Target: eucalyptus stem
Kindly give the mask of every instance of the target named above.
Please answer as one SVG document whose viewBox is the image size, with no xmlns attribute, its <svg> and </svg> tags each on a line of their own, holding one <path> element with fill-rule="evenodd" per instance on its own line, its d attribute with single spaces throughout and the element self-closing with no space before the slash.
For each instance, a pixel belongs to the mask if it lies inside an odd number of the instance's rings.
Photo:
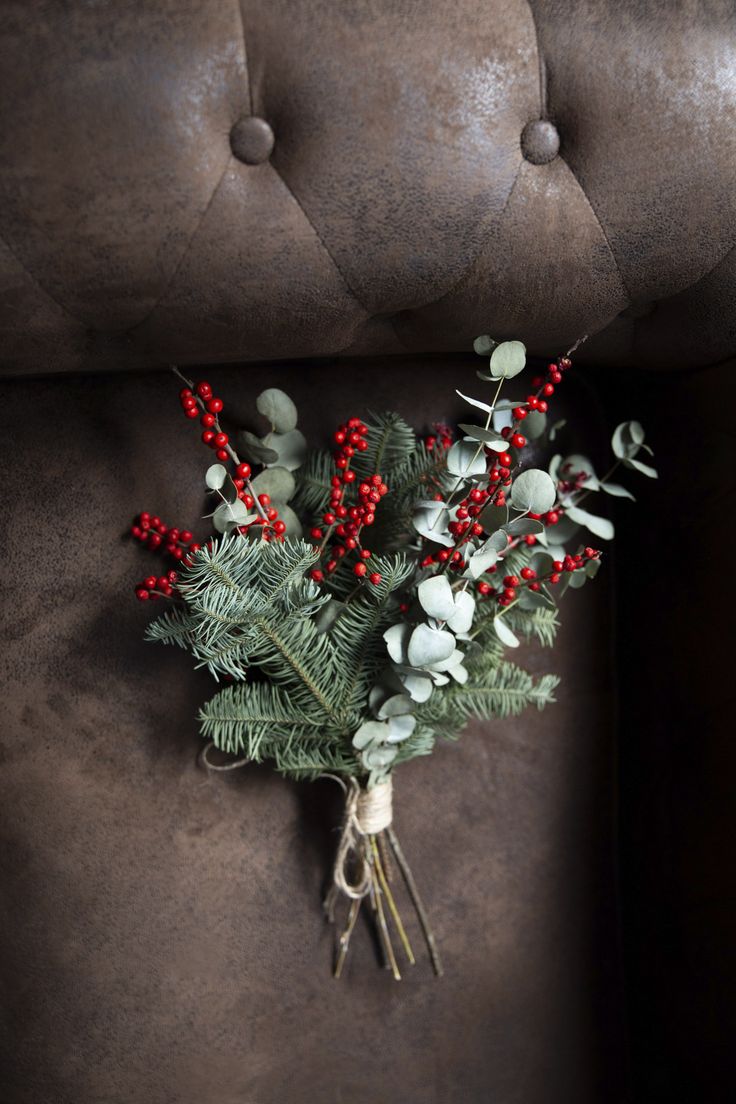
<svg viewBox="0 0 736 1104">
<path fill-rule="evenodd" d="M 389 932 L 382 901 L 382 892 L 379 884 L 374 884 L 372 888 L 372 896 L 375 902 L 378 928 L 379 932 L 386 956 L 387 964 L 391 970 L 395 980 L 401 980 L 401 976 Z"/>
<path fill-rule="evenodd" d="M 438 977 L 443 975 L 443 968 L 433 932 L 430 926 L 428 916 L 418 890 L 410 867 L 402 850 L 395 832 L 390 825 L 386 830 L 393 851 L 421 925 L 434 971 Z"/>
<path fill-rule="evenodd" d="M 376 838 L 376 836 L 370 837 L 374 860 L 374 864 L 378 875 L 379 884 L 383 894 L 386 898 L 387 904 L 406 954 L 410 964 L 416 965 L 416 960 L 392 893 L 385 875 Z"/>
<path fill-rule="evenodd" d="M 347 925 L 339 937 L 338 952 L 335 965 L 334 976 L 337 980 L 340 978 L 348 951 L 351 937 L 363 899 L 361 898 L 356 898 L 351 901 L 348 917 Z"/>
</svg>

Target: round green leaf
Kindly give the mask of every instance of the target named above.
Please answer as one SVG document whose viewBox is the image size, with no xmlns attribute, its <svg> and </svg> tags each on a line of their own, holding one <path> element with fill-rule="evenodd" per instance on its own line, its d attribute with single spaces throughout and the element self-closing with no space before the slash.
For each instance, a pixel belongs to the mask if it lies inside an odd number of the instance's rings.
<svg viewBox="0 0 736 1104">
<path fill-rule="evenodd" d="M 207 468 L 205 475 L 205 482 L 207 487 L 212 490 L 217 490 L 221 488 L 225 482 L 228 473 L 225 467 L 220 464 L 214 464 Z"/>
<path fill-rule="evenodd" d="M 379 719 L 385 719 L 411 713 L 414 707 L 412 700 L 408 694 L 396 694 L 388 698 L 382 705 L 378 712 Z"/>
<path fill-rule="evenodd" d="M 358 750 L 362 750 L 370 746 L 371 744 L 384 742 L 388 735 L 388 725 L 379 721 L 366 721 L 357 730 L 354 735 L 352 741 L 353 746 Z"/>
<path fill-rule="evenodd" d="M 306 456 L 307 448 L 306 437 L 297 429 L 293 429 L 283 434 L 273 433 L 269 434 L 264 440 L 264 444 L 275 454 L 276 460 L 264 461 L 269 467 L 277 465 L 292 471 L 298 468 L 303 462 Z"/>
<path fill-rule="evenodd" d="M 542 514 L 548 512 L 555 503 L 556 495 L 555 485 L 549 475 L 540 469 L 528 469 L 517 476 L 511 487 L 511 501 L 515 508 L 521 511 Z"/>
<path fill-rule="evenodd" d="M 473 349 L 478 355 L 485 356 L 490 355 L 497 343 L 488 335 L 481 335 L 474 340 L 473 345 Z"/>
<path fill-rule="evenodd" d="M 296 406 L 287 394 L 278 388 L 270 388 L 263 391 L 256 400 L 256 406 L 259 412 L 270 421 L 273 430 L 281 434 L 289 432 L 296 428 L 298 415 Z"/>
<path fill-rule="evenodd" d="M 520 642 L 514 633 L 504 621 L 502 617 L 498 616 L 493 620 L 493 627 L 500 640 L 506 645 L 510 647 L 518 647 Z"/>
<path fill-rule="evenodd" d="M 420 604 L 428 616 L 444 621 L 448 620 L 455 611 L 455 601 L 452 588 L 446 576 L 440 575 L 426 579 L 420 583 L 417 589 L 417 594 Z"/>
<path fill-rule="evenodd" d="M 301 522 L 294 510 L 289 506 L 285 504 L 278 504 L 279 517 L 286 525 L 286 530 L 285 535 L 290 538 L 295 540 L 301 538 L 303 534 L 303 530 Z"/>
<path fill-rule="evenodd" d="M 414 667 L 427 667 L 449 658 L 455 650 L 455 639 L 452 633 L 442 630 L 435 630 L 426 625 L 418 625 L 413 632 L 408 647 L 408 660 L 410 665 Z"/>
<path fill-rule="evenodd" d="M 285 468 L 276 466 L 263 470 L 252 482 L 253 487 L 257 494 L 267 493 L 275 505 L 288 502 L 295 493 L 296 483 L 294 476 Z"/>
<path fill-rule="evenodd" d="M 239 449 L 247 455 L 249 459 L 261 464 L 277 464 L 280 455 L 263 440 L 259 439 L 256 435 L 247 430 L 241 430 L 238 434 L 237 438 Z"/>
<path fill-rule="evenodd" d="M 537 439 L 543 435 L 545 431 L 547 423 L 547 415 L 541 411 L 535 410 L 530 410 L 522 424 L 521 428 L 526 436 L 531 440 Z"/>
<path fill-rule="evenodd" d="M 569 506 L 566 511 L 566 515 L 571 521 L 584 526 L 597 536 L 606 540 L 611 540 L 614 536 L 614 525 L 607 519 L 596 516 L 581 508 L 574 506 Z"/>
<path fill-rule="evenodd" d="M 494 350 L 491 356 L 490 365 L 491 374 L 497 379 L 504 377 L 511 378 L 517 375 L 524 369 L 526 349 L 521 341 L 509 341 L 500 343 Z"/>
</svg>

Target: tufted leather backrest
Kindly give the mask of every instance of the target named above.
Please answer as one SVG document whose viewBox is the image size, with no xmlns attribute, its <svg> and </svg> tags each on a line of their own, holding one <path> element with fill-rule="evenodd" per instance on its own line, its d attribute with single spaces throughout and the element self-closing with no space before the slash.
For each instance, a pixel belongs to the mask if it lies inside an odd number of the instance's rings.
<svg viewBox="0 0 736 1104">
<path fill-rule="evenodd" d="M 732 0 L 417 0 L 313 0 L 163 0 L 149 5 L 113 0 L 74 6 L 46 0 L 18 0 L 3 4 L 0 188 L 0 355 L 10 369 L 36 372 L 143 364 L 464 349 L 479 332 L 522 337 L 533 351 L 562 350 L 583 333 L 600 334 L 588 344 L 587 359 L 682 367 L 718 361 L 735 354 L 736 31 Z"/>
</svg>

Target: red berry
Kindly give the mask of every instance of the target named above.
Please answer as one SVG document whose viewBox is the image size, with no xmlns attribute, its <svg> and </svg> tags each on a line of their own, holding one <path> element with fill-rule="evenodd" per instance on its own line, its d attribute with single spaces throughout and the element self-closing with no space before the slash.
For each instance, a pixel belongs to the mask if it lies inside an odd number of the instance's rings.
<svg viewBox="0 0 736 1104">
<path fill-rule="evenodd" d="M 222 448 L 217 450 L 216 455 L 217 459 L 221 461 L 225 461 L 229 459 L 229 455 L 226 449 Z"/>
<path fill-rule="evenodd" d="M 516 597 L 516 590 L 511 587 L 505 587 L 503 593 L 504 597 L 508 599 L 509 602 L 514 600 Z"/>
<path fill-rule="evenodd" d="M 555 572 L 561 572 L 564 566 L 563 562 L 556 559 L 553 563 L 553 568 Z"/>
<path fill-rule="evenodd" d="M 537 592 L 541 590 L 541 586 L 539 582 L 533 582 L 529 584 L 529 590 Z"/>
<path fill-rule="evenodd" d="M 205 444 L 210 445 L 214 441 L 215 435 L 214 431 L 208 429 L 208 430 L 203 431 L 201 438 Z"/>
<path fill-rule="evenodd" d="M 185 388 L 180 391 L 179 396 L 181 401 L 184 402 L 185 400 L 193 398 L 193 394 L 192 390 L 188 388 Z"/>
<path fill-rule="evenodd" d="M 258 495 L 258 501 L 261 506 L 265 507 L 270 505 L 271 499 L 269 495 L 265 493 Z"/>
<path fill-rule="evenodd" d="M 209 399 L 212 395 L 212 389 L 209 383 L 205 381 L 202 381 L 197 383 L 195 390 L 197 394 L 203 399 Z"/>
<path fill-rule="evenodd" d="M 356 477 L 355 471 L 350 470 L 344 471 L 343 480 L 346 483 L 351 483 L 355 481 Z"/>
<path fill-rule="evenodd" d="M 336 515 L 330 512 L 328 512 L 323 515 L 323 520 L 324 524 L 329 526 L 334 524 L 336 520 Z"/>
<path fill-rule="evenodd" d="M 542 413 L 546 413 L 548 409 L 548 405 L 546 401 L 542 400 L 538 400 L 537 405 L 537 410 Z"/>
<path fill-rule="evenodd" d="M 380 573 L 374 572 L 369 577 L 369 581 L 374 585 L 380 585 L 382 578 Z"/>
<path fill-rule="evenodd" d="M 548 525 L 556 525 L 559 521 L 559 513 L 553 510 L 548 512 L 545 516 L 545 523 Z"/>
<path fill-rule="evenodd" d="M 504 586 L 513 588 L 519 585 L 519 578 L 515 575 L 507 575 L 503 580 Z"/>
<path fill-rule="evenodd" d="M 361 549 L 359 554 L 361 559 L 366 560 L 370 559 L 372 553 L 367 549 Z"/>
<path fill-rule="evenodd" d="M 528 566 L 526 566 L 521 569 L 520 574 L 523 579 L 528 580 L 536 578 L 536 572 Z"/>
<path fill-rule="evenodd" d="M 517 421 L 523 420 L 527 415 L 527 410 L 522 407 L 515 407 L 512 412 L 513 417 Z"/>
<path fill-rule="evenodd" d="M 554 386 L 550 383 L 546 383 L 542 389 L 543 394 L 548 397 L 554 394 Z"/>
<path fill-rule="evenodd" d="M 315 569 L 310 572 L 310 576 L 314 582 L 322 582 L 324 578 L 324 575 L 322 571 L 318 569 Z"/>
<path fill-rule="evenodd" d="M 237 465 L 236 472 L 237 476 L 243 479 L 248 479 L 251 474 L 251 466 L 247 463 L 244 462 Z"/>
<path fill-rule="evenodd" d="M 138 600 L 149 600 L 149 591 L 144 587 L 138 587 L 135 591 L 136 596 Z"/>
<path fill-rule="evenodd" d="M 214 440 L 215 444 L 218 448 L 222 448 L 228 443 L 229 439 L 228 435 L 222 432 L 220 432 L 215 435 Z"/>
<path fill-rule="evenodd" d="M 512 462 L 512 458 L 510 454 L 506 452 L 501 452 L 497 457 L 499 465 L 503 468 L 510 468 Z"/>
<path fill-rule="evenodd" d="M 285 533 L 286 529 L 286 524 L 281 520 L 276 520 L 273 526 L 274 531 L 277 535 L 281 535 Z"/>
<path fill-rule="evenodd" d="M 524 448 L 527 442 L 525 437 L 518 433 L 511 436 L 511 442 L 514 447 L 520 449 Z"/>
<path fill-rule="evenodd" d="M 207 413 L 201 416 L 200 421 L 202 425 L 208 428 L 212 427 L 215 423 L 216 419 L 214 415 L 209 413 Z"/>
<path fill-rule="evenodd" d="M 560 579 L 560 573 L 553 573 L 549 578 L 549 582 L 554 585 L 558 583 Z"/>
<path fill-rule="evenodd" d="M 483 596 L 487 596 L 491 592 L 492 588 L 487 582 L 483 581 L 478 583 L 477 588 L 478 592 Z"/>
<path fill-rule="evenodd" d="M 366 565 L 362 562 L 357 562 L 354 566 L 353 570 L 355 575 L 361 577 L 366 575 L 367 569 Z"/>
<path fill-rule="evenodd" d="M 192 407 L 190 408 L 185 408 L 184 411 L 185 416 L 190 419 L 198 418 L 198 411 L 196 407 Z"/>
<path fill-rule="evenodd" d="M 149 590 L 155 588 L 157 583 L 156 577 L 150 576 L 145 579 L 144 584 Z"/>
<path fill-rule="evenodd" d="M 223 403 L 221 399 L 216 397 L 213 397 L 208 400 L 206 404 L 208 411 L 213 414 L 217 414 L 223 410 Z"/>
</svg>

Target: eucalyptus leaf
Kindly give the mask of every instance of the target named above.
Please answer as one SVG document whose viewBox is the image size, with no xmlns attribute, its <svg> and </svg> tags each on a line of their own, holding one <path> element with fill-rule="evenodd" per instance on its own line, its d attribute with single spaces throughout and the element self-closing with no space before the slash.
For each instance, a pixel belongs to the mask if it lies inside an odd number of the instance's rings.
<svg viewBox="0 0 736 1104">
<path fill-rule="evenodd" d="M 586 561 L 585 566 L 585 571 L 587 575 L 591 579 L 595 577 L 600 569 L 601 561 L 599 558 L 593 558 Z"/>
<path fill-rule="evenodd" d="M 380 743 L 387 739 L 388 733 L 388 725 L 378 721 L 370 720 L 365 722 L 358 728 L 353 737 L 352 742 L 353 746 L 358 750 L 362 750 L 374 743 Z"/>
<path fill-rule="evenodd" d="M 478 516 L 477 520 L 489 534 L 494 533 L 503 526 L 507 524 L 509 517 L 509 510 L 507 506 L 503 506 L 487 505 Z"/>
<path fill-rule="evenodd" d="M 514 479 L 511 489 L 511 501 L 514 507 L 522 511 L 541 514 L 548 512 L 555 503 L 556 495 L 555 485 L 549 475 L 540 469 L 529 469 L 522 472 Z"/>
<path fill-rule="evenodd" d="M 493 430 L 468 424 L 459 424 L 458 428 L 469 438 L 477 442 L 482 442 L 497 451 L 505 451 L 507 447 L 506 440 L 498 433 Z"/>
<path fill-rule="evenodd" d="M 417 596 L 422 607 L 428 615 L 438 620 L 445 621 L 449 619 L 455 611 L 455 600 L 452 588 L 446 576 L 438 575 L 427 579 L 420 583 L 417 588 Z"/>
<path fill-rule="evenodd" d="M 292 508 L 287 504 L 278 504 L 279 518 L 285 523 L 286 527 L 285 535 L 290 538 L 295 540 L 300 539 L 303 535 L 303 530 L 301 522 L 298 516 Z"/>
<path fill-rule="evenodd" d="M 264 461 L 269 467 L 277 464 L 291 472 L 301 466 L 307 454 L 307 442 L 300 430 L 294 429 L 284 433 L 271 433 L 264 440 L 265 445 L 276 453 L 276 460 Z"/>
<path fill-rule="evenodd" d="M 205 474 L 205 482 L 207 487 L 212 490 L 219 490 L 224 484 L 228 474 L 227 469 L 220 463 L 209 466 Z"/>
<path fill-rule="evenodd" d="M 505 622 L 501 616 L 497 616 L 493 622 L 493 627 L 500 640 L 508 647 L 518 647 L 520 642 L 518 638 Z"/>
<path fill-rule="evenodd" d="M 639 422 L 629 421 L 618 425 L 613 433 L 611 444 L 614 455 L 620 459 L 630 459 L 636 455 L 644 440 L 644 431 Z"/>
<path fill-rule="evenodd" d="M 560 419 L 551 425 L 549 431 L 549 439 L 550 443 L 554 442 L 559 432 L 567 423 L 567 419 Z"/>
<path fill-rule="evenodd" d="M 218 532 L 223 533 L 230 531 L 233 527 L 249 524 L 257 518 L 258 514 L 250 514 L 241 500 L 237 499 L 234 503 L 223 502 L 217 508 L 212 516 L 213 526 Z"/>
<path fill-rule="evenodd" d="M 450 448 L 447 455 L 447 469 L 450 474 L 465 477 L 486 472 L 486 460 L 482 450 L 478 448 L 470 442 L 462 441 L 457 441 Z"/>
<path fill-rule="evenodd" d="M 481 356 L 489 356 L 498 343 L 488 335 L 481 335 L 474 340 L 473 344 L 473 348 L 476 353 Z"/>
<path fill-rule="evenodd" d="M 247 430 L 240 430 L 237 436 L 239 450 L 247 455 L 249 459 L 260 464 L 273 464 L 278 463 L 279 457 L 277 452 L 254 434 Z"/>
<path fill-rule="evenodd" d="M 346 603 L 332 597 L 317 613 L 314 619 L 315 628 L 318 632 L 323 633 L 329 632 L 346 608 Z"/>
<path fill-rule="evenodd" d="M 258 412 L 268 419 L 271 424 L 273 430 L 280 434 L 288 433 L 296 428 L 298 416 L 296 406 L 288 395 L 278 388 L 268 388 L 261 393 L 256 400 L 256 405 Z"/>
<path fill-rule="evenodd" d="M 408 714 L 392 716 L 389 720 L 389 730 L 387 740 L 389 744 L 395 744 L 403 741 L 411 736 L 416 726 L 416 717 Z"/>
<path fill-rule="evenodd" d="M 463 685 L 468 681 L 469 673 L 467 669 L 462 664 L 458 664 L 450 669 L 450 674 L 453 679 L 460 684 Z"/>
<path fill-rule="evenodd" d="M 508 533 L 515 536 L 537 535 L 544 532 L 544 525 L 541 521 L 524 517 L 521 517 L 508 524 L 507 529 Z"/>
<path fill-rule="evenodd" d="M 277 466 L 265 469 L 251 481 L 256 494 L 265 493 L 269 495 L 274 505 L 288 502 L 294 495 L 296 488 L 296 480 L 290 471 L 283 467 Z"/>
<path fill-rule="evenodd" d="M 631 457 L 624 460 L 625 466 L 629 467 L 650 478 L 658 478 L 658 472 L 652 467 Z"/>
<path fill-rule="evenodd" d="M 370 770 L 375 770 L 387 767 L 393 762 L 398 753 L 396 747 L 385 746 L 375 747 L 371 746 L 364 751 L 362 755 L 362 759 L 365 766 Z"/>
<path fill-rule="evenodd" d="M 448 534 L 447 529 L 450 518 L 449 511 L 440 503 L 434 503 L 429 506 L 422 507 L 414 512 L 413 519 L 413 526 L 420 535 L 428 539 L 449 547 L 454 546 L 454 539 Z"/>
<path fill-rule="evenodd" d="M 455 608 L 453 613 L 447 620 L 448 627 L 455 633 L 464 633 L 469 631 L 472 625 L 475 609 L 475 602 L 471 594 L 466 591 L 460 591 L 455 598 Z"/>
<path fill-rule="evenodd" d="M 520 609 L 530 611 L 541 608 L 556 608 L 554 600 L 548 595 L 540 591 L 532 591 L 527 588 L 523 588 L 519 594 L 519 600 L 518 604 Z"/>
<path fill-rule="evenodd" d="M 396 694 L 384 701 L 378 712 L 379 719 L 385 719 L 399 716 L 412 712 L 414 707 L 411 697 L 407 694 Z"/>
<path fill-rule="evenodd" d="M 416 667 L 428 667 L 449 658 L 455 649 L 455 639 L 451 632 L 429 628 L 431 627 L 423 624 L 418 626 L 413 630 L 408 647 L 408 660 L 410 665 Z"/>
<path fill-rule="evenodd" d="M 507 341 L 499 344 L 493 351 L 490 362 L 491 374 L 496 378 L 511 378 L 517 375 L 524 369 L 526 361 L 526 347 L 519 341 Z"/>
<path fill-rule="evenodd" d="M 610 540 L 614 538 L 614 525 L 607 519 L 596 516 L 581 508 L 576 506 L 571 506 L 566 509 L 566 514 L 569 519 L 574 522 L 584 526 L 601 539 Z"/>
<path fill-rule="evenodd" d="M 391 659 L 396 663 L 406 663 L 408 645 L 412 632 L 411 626 L 404 622 L 391 625 L 383 634 L 383 638 L 386 643 L 388 652 Z"/>
<path fill-rule="evenodd" d="M 413 700 L 417 703 L 422 703 L 428 700 L 433 691 L 433 684 L 430 675 L 407 670 L 406 672 L 400 672 L 399 677 Z"/>
<path fill-rule="evenodd" d="M 573 589 L 579 589 L 584 585 L 589 577 L 584 569 L 577 569 L 569 574 L 569 586 Z"/>
<path fill-rule="evenodd" d="M 522 424 L 523 433 L 531 440 L 537 439 L 543 435 L 546 429 L 547 423 L 547 415 L 539 410 L 530 410 L 527 415 Z"/>
<path fill-rule="evenodd" d="M 626 488 L 619 484 L 607 482 L 599 482 L 599 489 L 612 496 L 627 498 L 635 502 L 635 496 Z"/>
<path fill-rule="evenodd" d="M 486 403 L 480 400 L 477 400 L 468 396 L 456 389 L 456 393 L 465 401 L 471 405 L 488 413 L 492 413 L 493 407 Z"/>
</svg>

